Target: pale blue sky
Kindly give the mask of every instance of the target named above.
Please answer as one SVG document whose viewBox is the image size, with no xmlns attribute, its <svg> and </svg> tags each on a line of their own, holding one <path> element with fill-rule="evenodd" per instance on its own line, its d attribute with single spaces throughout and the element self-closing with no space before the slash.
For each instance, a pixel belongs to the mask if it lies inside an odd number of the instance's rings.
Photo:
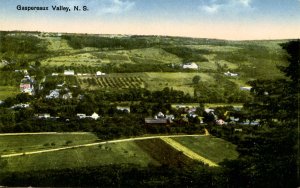
<svg viewBox="0 0 300 188">
<path fill-rule="evenodd" d="M 300 0 L 8 0 L 0 0 L 1 5 L 0 10 L 0 30 L 33 30 L 59 32 L 103 33 L 124 34 L 147 34 L 187 36 L 209 38 L 242 39 L 263 39 L 300 38 Z M 89 8 L 89 12 L 68 12 L 52 11 L 51 5 L 60 5 L 73 7 L 77 5 L 81 6 L 85 5 Z M 49 6 L 50 11 L 17 11 L 16 5 L 29 6 Z"/>
</svg>

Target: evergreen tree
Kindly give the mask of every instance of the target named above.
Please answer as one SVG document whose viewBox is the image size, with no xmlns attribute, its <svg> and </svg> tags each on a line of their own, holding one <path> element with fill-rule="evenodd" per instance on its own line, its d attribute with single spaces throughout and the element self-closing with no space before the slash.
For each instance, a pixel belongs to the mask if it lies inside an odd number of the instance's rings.
<svg viewBox="0 0 300 188">
<path fill-rule="evenodd" d="M 300 59 L 300 40 L 292 41 L 281 46 L 287 51 L 289 66 L 280 69 L 286 74 L 286 79 L 277 80 L 273 81 L 269 80 L 257 80 L 250 83 L 252 87 L 252 93 L 254 97 L 253 102 L 245 105 L 249 119 L 259 119 L 261 124 L 255 131 L 239 142 L 237 150 L 241 153 L 237 160 L 225 163 L 226 168 L 225 173 L 229 175 L 229 183 L 234 187 L 296 187 L 300 185 L 298 181 L 299 177 L 299 166 L 297 169 L 297 164 L 299 153 L 299 100 L 299 95 L 300 89 L 299 85 L 300 71 L 299 67 Z M 238 174 L 238 177 L 234 174 Z"/>
</svg>

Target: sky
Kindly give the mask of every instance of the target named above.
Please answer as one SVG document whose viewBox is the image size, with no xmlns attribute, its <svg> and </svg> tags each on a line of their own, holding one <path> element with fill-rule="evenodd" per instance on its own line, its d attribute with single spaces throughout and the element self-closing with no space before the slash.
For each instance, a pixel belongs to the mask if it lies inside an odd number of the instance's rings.
<svg viewBox="0 0 300 188">
<path fill-rule="evenodd" d="M 52 32 L 86 33 L 105 34 L 158 35 L 181 36 L 204 38 L 211 38 L 235 40 L 285 39 L 291 39 L 300 38 L 300 0 L 0 0 L 0 30 L 18 30 Z M 17 10 L 17 5 L 35 7 L 48 7 L 49 11 L 35 11 Z M 70 7 L 71 11 L 53 11 L 51 6 L 61 6 Z M 73 11 L 73 6 L 86 6 L 89 11 Z"/>
</svg>

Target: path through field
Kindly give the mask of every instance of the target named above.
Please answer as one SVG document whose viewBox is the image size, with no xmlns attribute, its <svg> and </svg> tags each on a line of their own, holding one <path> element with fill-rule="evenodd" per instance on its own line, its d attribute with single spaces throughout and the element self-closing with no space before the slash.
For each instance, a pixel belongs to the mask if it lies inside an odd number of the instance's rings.
<svg viewBox="0 0 300 188">
<path fill-rule="evenodd" d="M 183 152 L 183 154 L 189 157 L 189 158 L 203 162 L 204 164 L 208 164 L 210 166 L 219 166 L 219 165 L 210 160 L 205 158 L 194 152 L 188 148 L 182 145 L 171 138 L 169 137 L 161 137 L 162 140 L 171 146 L 175 149 L 179 151 Z"/>
<path fill-rule="evenodd" d="M 129 141 L 142 140 L 160 138 L 165 138 L 180 137 L 199 136 L 208 136 L 206 135 L 168 135 L 166 136 L 153 136 L 141 137 L 124 139 L 114 140 L 102 142 L 97 142 L 88 144 L 84 144 L 72 146 L 68 146 L 64 147 L 51 149 L 41 150 L 29 152 L 24 152 L 11 154 L 1 155 L 1 158 L 5 158 L 19 156 L 26 155 L 30 155 L 42 153 L 52 152 L 64 150 L 77 148 L 94 146 L 107 144 L 112 143 L 128 142 Z M 56 134 L 60 134 L 58 133 L 53 133 Z M 29 134 L 31 133 L 26 133 Z M 21 132 L 20 134 L 22 134 Z M 36 134 L 38 134 L 37 132 Z"/>
</svg>

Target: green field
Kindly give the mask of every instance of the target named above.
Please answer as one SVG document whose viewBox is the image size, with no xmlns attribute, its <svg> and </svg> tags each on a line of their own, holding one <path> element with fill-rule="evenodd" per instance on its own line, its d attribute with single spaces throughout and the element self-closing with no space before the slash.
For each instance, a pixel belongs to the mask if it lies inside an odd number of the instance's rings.
<svg viewBox="0 0 300 188">
<path fill-rule="evenodd" d="M 94 90 L 99 89 L 112 89 L 145 88 L 152 91 L 161 90 L 167 87 L 182 91 L 193 96 L 195 85 L 192 81 L 193 77 L 197 75 L 200 76 L 200 83 L 208 84 L 217 86 L 219 83 L 216 77 L 235 83 L 237 87 L 245 86 L 249 80 L 258 79 L 274 79 L 282 77 L 282 73 L 277 68 L 278 65 L 285 65 L 285 53 L 281 48 L 280 44 L 287 41 L 278 40 L 270 41 L 216 41 L 179 38 L 171 38 L 165 37 L 159 38 L 148 36 L 142 38 L 148 42 L 131 48 L 119 46 L 109 45 L 106 47 L 98 47 L 93 43 L 78 41 L 82 46 L 78 48 L 74 47 L 70 41 L 63 36 L 57 34 L 49 35 L 45 34 L 37 37 L 44 46 L 47 51 L 47 56 L 40 54 L 34 50 L 36 56 L 42 56 L 39 61 L 44 69 L 49 68 L 49 73 L 58 71 L 61 75 L 64 69 L 72 69 L 76 73 L 87 74 L 87 76 L 76 76 L 75 82 L 77 86 L 80 85 L 82 89 Z M 8 74 L 4 75 L 2 80 L 7 79 L 0 83 L 0 101 L 10 96 L 15 96 L 18 92 L 18 86 L 22 76 L 11 79 L 8 75 L 12 72 L 4 71 Z M 183 70 L 181 65 L 188 62 L 194 62 L 199 66 L 199 70 Z M 229 71 L 238 73 L 239 77 L 225 77 L 223 73 Z M 99 78 L 95 77 L 96 70 L 107 73 L 106 77 Z M 125 78 L 128 73 L 132 75 L 128 77 L 142 79 L 131 83 Z M 24 54 L 30 57 L 28 61 L 31 65 L 36 64 L 32 54 Z M 108 38 L 102 41 L 114 42 L 116 38 L 109 36 L 98 36 Z M 137 38 L 124 37 L 119 37 L 124 39 L 131 39 L 126 42 L 136 42 Z M 70 35 L 69 37 L 75 37 L 78 35 Z"/>
<path fill-rule="evenodd" d="M 75 133 L 73 134 L 64 133 L 60 134 L 51 134 L 29 135 L 0 135 L 0 155 L 7 154 L 34 151 L 39 150 L 46 149 L 63 147 L 67 145 L 69 146 L 90 143 L 94 142 L 98 139 L 97 138 L 94 134 L 90 133 L 77 134 Z"/>
<path fill-rule="evenodd" d="M 191 137 L 173 138 L 174 140 L 187 147 L 191 150 L 203 157 L 208 159 L 214 162 L 219 163 L 223 161 L 225 159 L 234 159 L 238 157 L 238 153 L 235 151 L 236 146 L 222 139 L 210 136 L 205 136 L 207 137 Z"/>
<path fill-rule="evenodd" d="M 158 165 L 162 164 L 183 165 L 191 164 L 191 160 L 161 140 L 159 139 L 151 139 L 147 140 L 132 141 L 117 143 L 110 143 L 94 146 L 82 147 L 36 154 L 26 154 L 19 156 L 4 158 L 1 159 L 1 164 L 5 164 L 3 170 L 12 171 L 26 171 L 31 170 L 54 169 L 72 168 L 88 166 L 94 166 L 112 164 L 131 163 L 146 166 L 149 164 Z M 8 154 L 19 153 L 49 149 L 95 142 L 97 138 L 92 134 L 75 134 L 65 133 L 63 134 L 56 134 L 8 136 L 0 136 L 0 140 L 1 154 Z M 235 146 L 224 140 L 212 137 L 202 137 L 196 136 L 192 137 L 173 138 L 173 139 L 202 156 L 214 162 L 220 162 L 225 159 L 232 159 L 236 158 L 238 154 L 235 150 Z M 51 143 L 50 146 L 44 146 L 44 143 Z M 70 144 L 66 145 L 66 141 L 73 141 Z M 54 141 L 55 146 L 51 146 Z"/>
<path fill-rule="evenodd" d="M 19 88 L 12 86 L 0 86 L 0 100 L 6 99 L 8 97 L 13 97 L 20 93 L 20 92 Z"/>
<path fill-rule="evenodd" d="M 36 170 L 55 169 L 74 168 L 79 167 L 94 166 L 114 164 L 130 163 L 134 164 L 138 164 L 142 166 L 146 166 L 150 163 L 155 164 L 159 164 L 154 160 L 146 153 L 141 149 L 133 142 L 125 142 L 123 143 L 116 143 L 98 146 L 85 147 L 54 152 L 44 153 L 33 155 L 26 155 L 17 157 L 5 158 L 7 164 L 4 170 L 11 171 L 21 171 Z"/>
</svg>

